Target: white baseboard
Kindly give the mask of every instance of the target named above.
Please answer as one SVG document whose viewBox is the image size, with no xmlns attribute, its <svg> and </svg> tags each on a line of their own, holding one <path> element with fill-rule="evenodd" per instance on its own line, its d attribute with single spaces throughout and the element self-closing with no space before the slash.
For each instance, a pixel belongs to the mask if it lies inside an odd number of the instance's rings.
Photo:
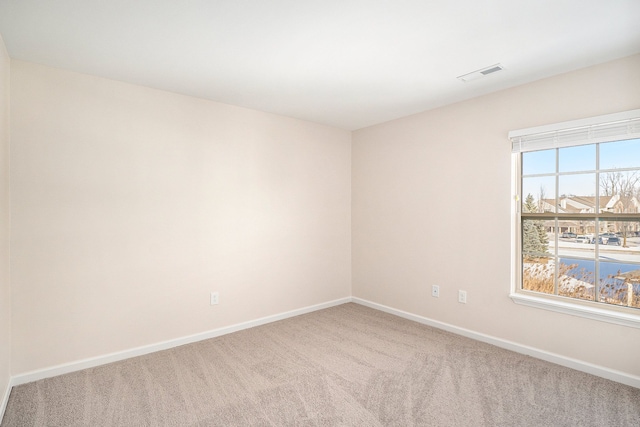
<svg viewBox="0 0 640 427">
<path fill-rule="evenodd" d="M 359 298 L 353 297 L 352 302 L 427 325 L 499 347 L 580 371 L 614 381 L 640 389 L 640 377 L 607 368 L 542 350 L 513 342 L 452 325 L 400 310 Z"/>
<path fill-rule="evenodd" d="M 1 401 L 0 402 L 0 424 L 2 423 L 3 417 L 8 403 L 10 392 L 11 394 L 12 387 L 16 384 L 13 384 L 13 380 L 14 379 L 10 378 L 6 389 Z"/>
<path fill-rule="evenodd" d="M 85 369 L 123 360 L 204 340 L 216 337 L 300 315 L 350 302 L 352 301 L 351 296 L 335 300 L 257 319 L 188 336 L 136 348 L 72 362 L 52 367 L 29 372 L 12 377 L 10 387 Z M 4 414 L 4 409 L 0 414 Z"/>
</svg>

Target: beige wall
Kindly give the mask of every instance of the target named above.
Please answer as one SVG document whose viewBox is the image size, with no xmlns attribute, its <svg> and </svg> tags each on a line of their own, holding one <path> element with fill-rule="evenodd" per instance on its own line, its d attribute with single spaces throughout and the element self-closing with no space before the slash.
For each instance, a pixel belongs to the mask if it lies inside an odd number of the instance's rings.
<svg viewBox="0 0 640 427">
<path fill-rule="evenodd" d="M 511 252 L 510 144 L 506 134 L 511 130 L 632 109 L 640 108 L 640 55 L 627 58 L 540 81 L 354 132 L 352 155 L 352 241 L 353 296 L 496 337 L 639 376 L 640 330 L 517 305 L 509 299 Z M 468 303 L 464 305 L 457 302 L 457 289 L 468 291 Z M 440 299 L 430 297 L 431 284 L 440 285 Z"/>
<path fill-rule="evenodd" d="M 350 183 L 351 153 L 349 132 L 302 121 L 13 60 L 11 85 L 12 189 L 13 375 L 154 343 L 349 296 L 350 292 Z M 220 305 L 209 306 L 209 291 L 220 291 Z"/>
<path fill-rule="evenodd" d="M 11 298 L 10 275 L 10 197 L 9 174 L 9 140 L 10 136 L 9 127 L 10 60 L 5 48 L 3 40 L 0 35 L 0 417 L 3 398 L 8 390 L 8 386 L 11 373 Z"/>
</svg>

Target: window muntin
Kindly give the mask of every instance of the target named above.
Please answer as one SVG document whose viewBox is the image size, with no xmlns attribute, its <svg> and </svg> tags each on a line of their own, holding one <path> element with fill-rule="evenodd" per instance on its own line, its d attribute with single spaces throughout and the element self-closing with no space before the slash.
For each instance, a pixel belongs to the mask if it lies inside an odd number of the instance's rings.
<svg viewBox="0 0 640 427">
<path fill-rule="evenodd" d="M 601 306 L 612 305 L 640 309 L 640 139 L 634 139 L 523 152 L 519 154 L 520 174 L 520 290 L 590 302 Z"/>
</svg>

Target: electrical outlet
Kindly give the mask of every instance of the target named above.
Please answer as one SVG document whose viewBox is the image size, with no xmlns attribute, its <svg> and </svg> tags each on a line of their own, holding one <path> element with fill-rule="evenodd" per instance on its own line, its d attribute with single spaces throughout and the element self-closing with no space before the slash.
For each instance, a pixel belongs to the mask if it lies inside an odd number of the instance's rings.
<svg viewBox="0 0 640 427">
<path fill-rule="evenodd" d="M 466 304 L 467 300 L 467 292 L 463 290 L 459 290 L 458 301 L 460 303 Z"/>
<path fill-rule="evenodd" d="M 432 285 L 432 297 L 434 297 L 438 298 L 439 296 L 439 286 L 437 285 Z"/>
<path fill-rule="evenodd" d="M 211 305 L 215 305 L 219 304 L 219 293 L 217 292 L 211 292 L 210 297 L 210 303 Z"/>
</svg>

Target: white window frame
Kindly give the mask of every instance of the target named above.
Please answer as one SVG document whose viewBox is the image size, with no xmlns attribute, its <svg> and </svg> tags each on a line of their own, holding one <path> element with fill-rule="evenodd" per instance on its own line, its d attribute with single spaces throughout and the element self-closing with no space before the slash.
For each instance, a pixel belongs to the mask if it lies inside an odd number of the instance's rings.
<svg viewBox="0 0 640 427">
<path fill-rule="evenodd" d="M 555 295 L 550 295 L 521 289 L 522 265 L 521 240 L 521 203 L 519 199 L 521 176 L 520 163 L 521 153 L 526 151 L 565 147 L 640 138 L 640 109 L 623 112 L 513 131 L 509 132 L 509 138 L 512 142 L 511 225 L 512 234 L 511 245 L 512 260 L 510 297 L 515 303 L 523 305 L 640 329 L 640 310 L 582 300 Z"/>
</svg>

